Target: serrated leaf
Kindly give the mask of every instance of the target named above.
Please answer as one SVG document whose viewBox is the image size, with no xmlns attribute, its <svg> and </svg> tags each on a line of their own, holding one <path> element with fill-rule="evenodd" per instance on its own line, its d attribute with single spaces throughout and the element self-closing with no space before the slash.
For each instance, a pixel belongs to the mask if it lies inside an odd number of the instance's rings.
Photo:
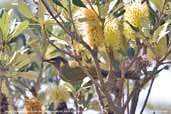
<svg viewBox="0 0 171 114">
<path fill-rule="evenodd" d="M 34 17 L 28 5 L 24 2 L 23 2 L 19 4 L 19 8 L 18 8 L 22 15 L 30 19 Z"/>
<path fill-rule="evenodd" d="M 9 42 L 11 40 L 20 34 L 27 29 L 27 28 L 29 24 L 30 23 L 26 20 L 24 21 L 17 25 L 17 26 L 8 39 Z"/>
<path fill-rule="evenodd" d="M 1 19 L 4 13 L 4 9 L 0 9 L 0 17 Z"/>
<path fill-rule="evenodd" d="M 88 106 L 91 101 L 93 97 L 93 94 L 91 92 L 90 95 L 89 93 L 85 102 L 84 101 L 84 106 L 87 107 L 88 107 Z"/>
<path fill-rule="evenodd" d="M 15 30 L 16 24 L 17 19 L 13 19 L 15 20 L 12 20 L 10 28 L 10 33 L 11 33 Z"/>
<path fill-rule="evenodd" d="M 111 1 L 109 5 L 108 14 L 111 12 L 112 12 L 118 1 L 119 0 L 115 0 Z"/>
<path fill-rule="evenodd" d="M 12 65 L 14 61 L 15 63 L 15 59 L 16 60 L 18 55 L 20 54 L 16 52 L 15 51 L 11 58 L 8 64 L 8 65 Z"/>
<path fill-rule="evenodd" d="M 77 6 L 79 7 L 83 7 L 86 8 L 85 4 L 80 0 L 72 0 L 72 3 Z"/>
<path fill-rule="evenodd" d="M 43 25 L 44 21 L 45 9 L 43 4 L 41 3 L 43 2 L 39 2 L 38 5 L 38 19 L 40 24 Z"/>
<path fill-rule="evenodd" d="M 45 58 L 52 58 L 57 56 L 59 54 L 57 53 L 56 52 L 56 48 L 50 45 L 48 46 L 47 47 L 44 57 L 45 55 Z"/>
<path fill-rule="evenodd" d="M 5 40 L 7 40 L 7 37 L 10 31 L 10 26 L 12 19 L 13 14 L 13 10 L 9 10 L 7 14 L 7 12 L 4 12 L 4 13 L 0 19 L 0 29 L 2 33 L 2 37 L 3 36 L 2 38 Z"/>
<path fill-rule="evenodd" d="M 29 55 L 27 54 L 16 54 L 14 58 L 10 63 L 11 67 L 14 67 L 12 68 L 18 70 L 31 63 L 37 59 L 37 55 L 34 53 L 30 54 Z"/>
<path fill-rule="evenodd" d="M 2 80 L 1 85 L 1 89 L 2 93 L 4 93 L 8 98 L 10 94 L 9 89 L 7 85 L 7 81 L 6 80 Z"/>
<path fill-rule="evenodd" d="M 162 25 L 157 28 L 157 29 L 154 33 L 152 39 L 157 42 L 159 42 L 161 38 L 162 38 L 167 34 L 170 32 L 168 31 L 167 30 L 169 23 L 166 23 Z"/>
<path fill-rule="evenodd" d="M 60 1 L 61 0 L 53 0 L 54 3 L 59 6 L 65 9 L 66 10 L 67 10 Z"/>
<path fill-rule="evenodd" d="M 8 35 L 10 31 L 11 21 L 12 23 L 12 18 L 14 13 L 12 9 L 10 11 L 9 9 L 7 16 L 9 17 L 7 17 L 5 22 L 4 25 L 5 23 L 4 30 L 4 37 L 7 38 Z M 8 39 L 6 39 L 6 40 L 7 40 Z"/>
<path fill-rule="evenodd" d="M 158 41 L 162 38 L 171 31 L 167 31 L 167 30 L 169 23 L 166 23 L 162 26 L 164 26 L 163 30 L 160 32 L 159 36 Z"/>
<path fill-rule="evenodd" d="M 162 11 L 164 4 L 165 0 L 151 0 L 151 2 L 160 10 L 158 11 Z"/>
<path fill-rule="evenodd" d="M 118 17 L 124 14 L 125 12 L 125 10 L 122 10 L 116 13 L 113 14 L 115 15 L 113 16 Z"/>
<path fill-rule="evenodd" d="M 139 32 L 139 28 L 133 25 L 128 21 L 126 21 L 127 25 L 128 23 L 129 25 L 135 32 Z"/>
<path fill-rule="evenodd" d="M 34 80 L 38 77 L 38 73 L 34 71 L 29 71 L 27 72 L 17 72 L 17 76 L 20 77 L 30 80 Z"/>
<path fill-rule="evenodd" d="M 82 85 L 81 83 L 81 87 L 83 87 L 88 83 L 89 83 L 91 79 L 89 77 L 85 77 L 83 80 Z"/>
<path fill-rule="evenodd" d="M 65 85 L 63 86 L 69 88 L 72 92 L 76 92 L 75 91 L 74 87 L 68 82 L 66 82 L 62 85 Z"/>
</svg>

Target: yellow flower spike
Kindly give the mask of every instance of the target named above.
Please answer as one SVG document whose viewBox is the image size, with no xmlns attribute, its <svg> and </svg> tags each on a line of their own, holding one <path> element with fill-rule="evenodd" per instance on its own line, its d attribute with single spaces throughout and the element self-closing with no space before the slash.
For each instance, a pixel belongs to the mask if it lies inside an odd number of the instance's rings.
<svg viewBox="0 0 171 114">
<path fill-rule="evenodd" d="M 51 86 L 47 92 L 49 93 L 47 93 L 50 98 L 51 101 L 54 102 L 67 101 L 70 97 L 70 93 L 66 90 L 68 89 L 63 86 L 53 86 L 52 88 Z"/>
<path fill-rule="evenodd" d="M 104 30 L 105 42 L 106 46 L 110 48 L 114 51 L 116 51 L 120 48 L 122 44 L 122 40 L 121 33 L 120 33 L 118 20 L 115 18 L 109 18 L 108 20 L 107 18 L 104 26 Z"/>
<path fill-rule="evenodd" d="M 124 21 L 123 28 L 124 26 L 123 30 L 124 28 L 124 33 L 125 37 L 129 40 L 135 40 L 136 36 L 136 35 L 135 31 L 131 28 L 129 24 L 125 22 L 127 21 L 132 25 L 139 28 L 141 31 L 142 27 L 143 27 L 141 22 L 143 21 L 141 20 L 148 20 L 149 18 L 149 9 L 145 1 L 142 5 L 140 2 L 134 2 L 125 6 Z"/>
<path fill-rule="evenodd" d="M 91 8 L 87 6 L 87 8 L 81 8 L 77 11 L 75 15 L 76 19 L 76 20 L 80 21 L 76 24 L 77 26 L 79 31 L 82 36 L 84 41 L 93 49 L 93 48 L 98 47 L 102 44 L 104 38 L 102 24 L 100 20 L 99 20 L 97 7 L 95 6 L 93 6 L 94 10 Z"/>
</svg>

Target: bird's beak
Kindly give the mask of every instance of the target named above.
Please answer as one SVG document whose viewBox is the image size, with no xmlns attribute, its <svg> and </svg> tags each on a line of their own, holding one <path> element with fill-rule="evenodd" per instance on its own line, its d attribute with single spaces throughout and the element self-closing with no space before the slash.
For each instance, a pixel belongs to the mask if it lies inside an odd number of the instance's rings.
<svg viewBox="0 0 171 114">
<path fill-rule="evenodd" d="M 44 59 L 43 62 L 45 62 L 49 63 L 53 65 L 54 65 L 58 70 L 60 66 L 59 63 L 56 62 L 52 60 L 46 59 Z"/>
<path fill-rule="evenodd" d="M 43 59 L 43 63 L 44 62 L 52 63 L 52 61 L 47 59 Z"/>
</svg>

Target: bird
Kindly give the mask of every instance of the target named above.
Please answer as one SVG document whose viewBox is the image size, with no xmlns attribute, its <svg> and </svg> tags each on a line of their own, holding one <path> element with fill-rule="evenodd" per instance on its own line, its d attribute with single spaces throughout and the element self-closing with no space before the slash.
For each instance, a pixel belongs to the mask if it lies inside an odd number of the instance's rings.
<svg viewBox="0 0 171 114">
<path fill-rule="evenodd" d="M 74 83 L 82 81 L 86 76 L 87 78 L 87 74 L 84 71 L 77 63 L 76 61 L 73 62 L 76 62 L 76 64 L 70 64 L 69 61 L 68 61 L 62 57 L 61 56 L 57 56 L 59 57 L 55 57 L 50 59 L 45 59 L 42 61 L 47 62 L 53 65 L 54 65 L 54 66 L 57 70 L 58 71 L 61 78 L 63 80 L 67 82 Z M 96 79 L 97 79 L 97 75 L 96 70 L 94 66 L 90 66 L 92 67 L 85 67 L 89 70 L 88 71 L 93 78 Z M 102 75 L 105 77 L 107 76 L 108 72 L 105 70 L 101 70 Z"/>
<path fill-rule="evenodd" d="M 60 56 L 58 56 L 53 58 L 47 59 L 42 60 L 45 62 L 51 63 L 50 64 L 54 65 L 54 66 L 57 70 L 59 73 L 60 78 L 65 81 L 74 84 L 81 81 L 86 77 L 88 76 L 81 67 L 77 64 L 76 66 L 76 64 L 72 65 L 74 64 L 69 64 L 69 61 L 68 61 L 64 58 Z M 93 66 L 91 66 L 87 68 L 87 70 L 92 77 L 96 80 L 98 79 L 97 73 L 95 67 Z M 126 71 L 125 78 L 127 79 L 136 80 L 140 78 L 141 77 L 134 76 L 136 75 L 134 71 L 128 71 L 127 73 Z M 108 76 L 109 71 L 102 69 L 101 68 L 101 73 L 104 79 L 105 78 Z M 112 71 L 114 77 L 115 75 L 117 78 L 121 78 L 121 71 Z"/>
</svg>

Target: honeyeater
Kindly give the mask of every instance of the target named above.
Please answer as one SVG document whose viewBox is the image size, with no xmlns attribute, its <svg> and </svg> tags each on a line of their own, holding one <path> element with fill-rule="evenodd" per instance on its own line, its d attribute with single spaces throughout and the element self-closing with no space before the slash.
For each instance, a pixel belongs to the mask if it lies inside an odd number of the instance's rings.
<svg viewBox="0 0 171 114">
<path fill-rule="evenodd" d="M 84 79 L 86 76 L 87 78 L 87 75 L 83 70 L 78 64 L 75 60 L 74 62 L 75 62 L 74 64 L 68 61 L 62 57 L 60 56 L 57 57 L 46 60 L 46 59 L 43 61 L 53 64 L 58 71 L 60 76 L 63 80 L 71 83 L 75 83 L 80 81 Z M 97 76 L 95 67 L 91 66 L 93 67 L 86 67 L 91 76 L 95 79 L 97 79 Z M 108 72 L 104 70 L 101 71 L 104 77 L 107 76 Z"/>
<path fill-rule="evenodd" d="M 86 77 L 87 77 L 87 75 L 84 71 L 79 65 L 80 64 L 71 64 L 64 58 L 60 56 L 57 56 L 57 57 L 49 59 L 44 59 L 44 62 L 47 62 L 54 65 L 57 70 L 58 70 L 59 74 L 59 75 L 64 81 L 69 82 L 73 84 L 74 84 L 81 81 Z M 88 67 L 85 66 L 90 75 L 95 79 L 99 79 L 98 78 L 95 67 L 93 65 Z M 125 78 L 130 79 L 137 79 L 140 78 L 135 76 L 133 71 L 128 71 L 125 76 Z M 113 76 L 117 76 L 115 77 L 119 78 L 121 77 L 121 72 L 119 71 L 111 71 L 113 72 Z M 101 72 L 103 76 L 103 78 L 107 77 L 108 73 L 108 71 L 103 69 L 101 69 Z"/>
</svg>

